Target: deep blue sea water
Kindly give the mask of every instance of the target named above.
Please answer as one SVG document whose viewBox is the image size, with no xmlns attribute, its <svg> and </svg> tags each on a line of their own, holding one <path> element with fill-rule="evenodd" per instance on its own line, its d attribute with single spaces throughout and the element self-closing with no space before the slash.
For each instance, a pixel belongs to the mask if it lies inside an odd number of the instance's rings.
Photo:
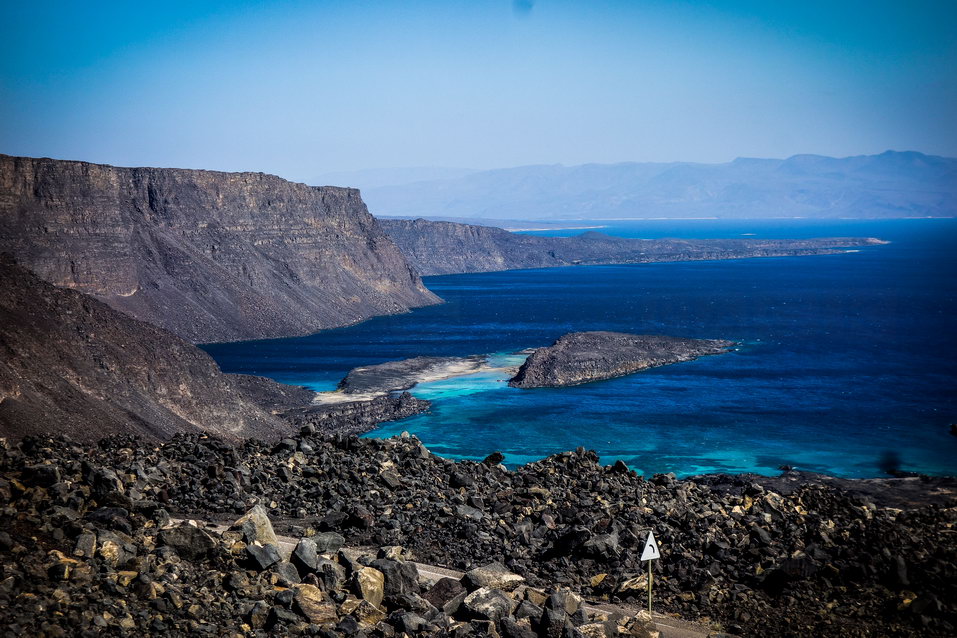
<svg viewBox="0 0 957 638">
<path fill-rule="evenodd" d="M 412 392 L 435 401 L 432 412 L 385 425 L 370 436 L 390 436 L 406 430 L 417 435 L 437 454 L 455 458 L 480 458 L 499 449 L 513 466 L 578 446 L 594 448 L 608 464 L 619 458 L 641 473 L 674 472 L 681 476 L 715 471 L 776 473 L 780 464 L 847 477 L 881 476 L 885 463 L 898 460 L 902 470 L 957 475 L 957 438 L 948 434 L 948 424 L 957 420 L 957 220 L 827 221 L 784 220 L 756 221 L 612 221 L 603 232 L 632 237 L 796 237 L 863 235 L 892 240 L 891 244 L 839 255 L 617 266 L 589 266 L 425 278 L 426 284 L 448 303 L 300 338 L 204 346 L 226 371 L 256 374 L 329 391 L 351 367 L 420 355 L 503 354 L 550 343 L 565 332 L 596 329 L 739 340 L 738 351 L 570 389 L 513 390 L 492 373 L 421 385 Z M 578 230 L 538 234 L 577 234 Z"/>
</svg>

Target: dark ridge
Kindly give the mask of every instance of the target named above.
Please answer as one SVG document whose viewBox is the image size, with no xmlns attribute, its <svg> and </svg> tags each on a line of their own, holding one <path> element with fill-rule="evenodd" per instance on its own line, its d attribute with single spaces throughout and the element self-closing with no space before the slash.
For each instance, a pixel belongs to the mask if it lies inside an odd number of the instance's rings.
<svg viewBox="0 0 957 638">
<path fill-rule="evenodd" d="M 440 221 L 391 219 L 379 219 L 380 223 L 413 266 L 423 275 L 435 275 L 580 265 L 621 264 L 813 255 L 836 253 L 848 248 L 886 243 L 878 239 L 847 237 L 791 240 L 787 239 L 760 240 L 756 239 L 658 239 L 652 240 L 623 238 L 592 231 L 571 237 L 548 237 L 513 233 L 500 228 Z"/>
</svg>

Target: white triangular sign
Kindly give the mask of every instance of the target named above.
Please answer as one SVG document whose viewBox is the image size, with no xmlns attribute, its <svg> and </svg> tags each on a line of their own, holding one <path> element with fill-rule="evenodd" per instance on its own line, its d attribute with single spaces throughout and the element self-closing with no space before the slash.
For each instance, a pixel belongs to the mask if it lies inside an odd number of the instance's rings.
<svg viewBox="0 0 957 638">
<path fill-rule="evenodd" d="M 653 534 L 650 530 L 640 560 L 643 561 L 651 560 L 660 558 L 659 548 L 656 540 Z"/>
</svg>

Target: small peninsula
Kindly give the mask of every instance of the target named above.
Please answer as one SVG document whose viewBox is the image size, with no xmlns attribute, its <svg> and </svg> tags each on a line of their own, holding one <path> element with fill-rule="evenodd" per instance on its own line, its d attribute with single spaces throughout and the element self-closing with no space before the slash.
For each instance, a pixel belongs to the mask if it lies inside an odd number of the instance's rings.
<svg viewBox="0 0 957 638">
<path fill-rule="evenodd" d="M 653 263 L 776 257 L 791 257 L 842 253 L 864 247 L 886 244 L 886 240 L 870 237 L 827 237 L 796 239 L 760 239 L 756 238 L 714 239 L 641 239 L 614 236 L 592 230 L 570 237 L 555 237 L 521 234 L 494 227 L 442 221 L 394 219 L 381 219 L 377 221 L 417 272 L 424 276 L 573 266 Z"/>
<path fill-rule="evenodd" d="M 486 356 L 477 355 L 466 357 L 446 357 L 420 356 L 412 358 L 353 368 L 339 384 L 337 389 L 348 395 L 371 394 L 375 395 L 410 389 L 418 383 L 472 373 L 480 371 L 487 362 Z"/>
<path fill-rule="evenodd" d="M 509 386 L 521 388 L 564 387 L 622 376 L 646 369 L 691 360 L 707 355 L 726 353 L 735 344 L 731 340 L 695 339 L 601 331 L 569 333 L 561 337 L 551 346 L 538 349 L 532 353 L 509 382 Z"/>
</svg>

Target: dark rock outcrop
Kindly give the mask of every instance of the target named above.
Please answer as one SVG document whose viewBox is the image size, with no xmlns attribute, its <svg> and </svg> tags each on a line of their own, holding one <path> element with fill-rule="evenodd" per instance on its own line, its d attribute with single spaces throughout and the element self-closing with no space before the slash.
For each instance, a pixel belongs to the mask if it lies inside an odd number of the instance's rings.
<svg viewBox="0 0 957 638">
<path fill-rule="evenodd" d="M 692 339 L 652 335 L 636 335 L 624 333 L 595 331 L 570 333 L 561 337 L 551 346 L 535 350 L 509 382 L 509 386 L 524 388 L 549 387 L 562 387 L 622 376 L 646 369 L 695 359 L 702 356 L 725 353 L 734 343 L 729 341 Z"/>
<path fill-rule="evenodd" d="M 297 426 L 310 427 L 315 432 L 334 434 L 360 434 L 373 430 L 380 423 L 405 418 L 428 410 L 431 405 L 429 401 L 417 398 L 406 392 L 396 395 L 384 395 L 368 400 L 313 405 L 287 410 L 281 414 L 283 419 Z"/>
<path fill-rule="evenodd" d="M 815 475 L 650 477 L 602 464 L 594 453 L 583 449 L 558 454 L 513 470 L 477 462 L 454 462 L 429 453 L 414 436 L 384 440 L 310 434 L 292 435 L 292 449 L 273 454 L 270 444 L 253 440 L 232 447 L 213 437 L 181 434 L 158 448 L 126 436 L 84 448 L 62 439 L 29 439 L 0 451 L 0 603 L 0 625 L 20 624 L 22 635 L 36 635 L 44 625 L 66 624 L 71 629 L 128 623 L 130 632 L 160 621 L 181 633 L 212 625 L 225 632 L 244 621 L 259 629 L 271 622 L 276 633 L 304 630 L 300 622 L 337 623 L 334 633 L 406 631 L 516 635 L 646 635 L 622 618 L 602 629 L 593 625 L 603 620 L 582 614 L 587 602 L 644 606 L 647 567 L 639 560 L 648 530 L 653 529 L 662 552 L 655 566 L 655 609 L 688 618 L 707 617 L 731 633 L 748 636 L 953 636 L 957 623 L 957 547 L 952 538 L 957 519 L 957 480 L 950 478 L 871 479 L 862 490 L 856 481 L 832 482 Z M 307 550 L 290 563 L 243 523 L 220 535 L 207 531 L 216 543 L 208 554 L 206 538 L 174 539 L 174 546 L 157 544 L 170 512 L 196 519 L 230 521 L 257 504 L 265 504 L 277 532 L 315 541 L 317 557 Z M 422 589 L 402 562 L 414 554 L 415 560 L 471 573 Z M 381 547 L 377 555 L 338 551 L 341 541 L 320 545 L 316 529 L 336 530 L 350 547 Z M 196 542 L 198 560 L 181 560 Z M 208 468 L 226 466 L 225 478 L 209 473 Z M 129 498 L 125 507 L 110 505 L 121 496 Z M 37 465 L 54 465 L 57 471 L 39 472 Z M 889 498 L 903 488 L 905 498 Z"/>
<path fill-rule="evenodd" d="M 51 283 L 87 292 L 114 307 L 196 343 L 300 335 L 437 302 L 367 210 L 357 190 L 333 187 L 310 187 L 260 173 L 230 173 L 196 170 L 116 167 L 79 162 L 0 155 L 0 217 L 5 231 L 0 236 L 0 251 L 12 252 L 21 263 Z"/>
<path fill-rule="evenodd" d="M 195 346 L 163 330 L 130 317 L 83 293 L 53 286 L 4 258 L 0 258 L 0 389 L 0 434 L 14 439 L 29 434 L 65 433 L 78 440 L 94 441 L 108 434 L 138 434 L 150 440 L 166 440 L 177 432 L 211 431 L 233 440 L 253 435 L 272 439 L 293 427 L 260 407 L 237 387 L 230 375 L 223 374 L 210 356 Z M 299 391 L 265 379 L 258 382 L 261 398 Z"/>
<path fill-rule="evenodd" d="M 8 635 L 47 636 L 90 635 L 219 635 L 375 636 L 549 636 L 545 614 L 560 611 L 563 634 L 602 638 L 623 635 L 656 636 L 654 624 L 645 612 L 576 609 L 574 614 L 552 603 L 579 599 L 569 590 L 519 587 L 513 581 L 522 579 L 500 567 L 498 577 L 514 584 L 498 590 L 492 583 L 469 593 L 461 581 L 446 577 L 433 587 L 425 586 L 414 563 L 408 561 L 402 548 L 393 546 L 317 554 L 315 543 L 303 536 L 288 561 L 279 545 L 245 537 L 234 527 L 221 533 L 201 524 L 165 525 L 146 502 L 137 501 L 129 526 L 121 533 L 90 517 L 50 529 L 49 519 L 66 509 L 62 492 L 36 486 L 3 495 L 0 524 L 16 524 L 17 538 L 0 532 L 0 624 Z M 89 496 L 79 463 L 71 463 L 63 478 L 76 490 L 69 497 L 70 510 L 78 514 L 97 508 L 100 504 Z M 13 479 L 8 458 L 0 459 L 0 471 Z M 530 600 L 548 600 L 544 610 L 533 605 Z M 651 633 L 634 633 L 635 625 Z"/>
<path fill-rule="evenodd" d="M 762 240 L 756 239 L 637 239 L 616 237 L 593 231 L 586 232 L 574 237 L 548 237 L 513 233 L 499 228 L 440 221 L 388 219 L 378 221 L 414 267 L 423 275 L 435 275 L 577 265 L 620 264 L 813 255 L 839 252 L 844 248 L 885 243 L 878 239 L 849 237 L 789 240 L 781 239 Z"/>
</svg>

